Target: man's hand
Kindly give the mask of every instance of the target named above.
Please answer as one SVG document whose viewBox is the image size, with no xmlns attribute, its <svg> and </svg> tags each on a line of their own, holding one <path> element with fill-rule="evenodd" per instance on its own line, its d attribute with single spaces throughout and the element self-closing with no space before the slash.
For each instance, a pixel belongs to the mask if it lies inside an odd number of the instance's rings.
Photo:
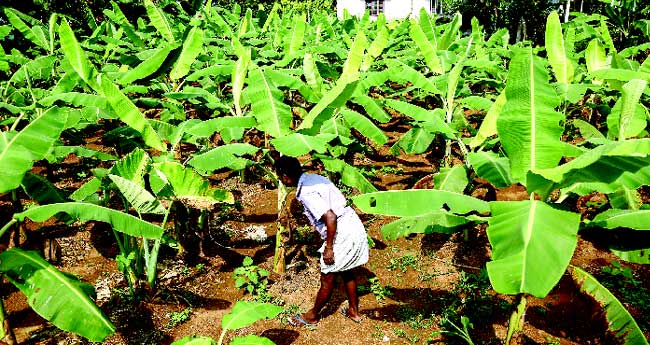
<svg viewBox="0 0 650 345">
<path fill-rule="evenodd" d="M 333 248 L 331 247 L 326 246 L 323 253 L 323 260 L 325 264 L 330 265 L 334 264 L 334 255 Z"/>
</svg>

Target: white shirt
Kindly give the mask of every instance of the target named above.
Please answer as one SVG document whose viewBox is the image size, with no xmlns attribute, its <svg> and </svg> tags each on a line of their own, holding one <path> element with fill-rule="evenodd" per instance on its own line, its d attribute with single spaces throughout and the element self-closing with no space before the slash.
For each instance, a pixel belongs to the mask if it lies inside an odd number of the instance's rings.
<svg viewBox="0 0 650 345">
<path fill-rule="evenodd" d="M 321 218 L 327 211 L 332 210 L 338 218 L 346 212 L 346 201 L 345 197 L 335 185 L 325 177 L 314 174 L 303 173 L 298 181 L 296 198 L 303 204 L 305 213 L 310 222 L 316 229 L 319 233 L 322 239 L 327 239 L 327 228 L 325 223 L 321 221 Z"/>
</svg>

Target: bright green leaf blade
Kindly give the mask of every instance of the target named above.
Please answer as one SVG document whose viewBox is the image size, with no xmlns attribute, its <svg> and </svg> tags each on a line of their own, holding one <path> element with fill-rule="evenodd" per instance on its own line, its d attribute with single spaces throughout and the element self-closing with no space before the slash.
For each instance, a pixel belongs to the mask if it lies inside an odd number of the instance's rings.
<svg viewBox="0 0 650 345">
<path fill-rule="evenodd" d="M 610 209 L 597 215 L 590 224 L 591 225 L 597 226 L 610 229 L 614 229 L 620 227 L 628 228 L 638 230 L 650 230 L 650 210 L 634 210 L 614 209 Z"/>
<path fill-rule="evenodd" d="M 248 301 L 238 301 L 233 308 L 231 312 L 225 315 L 222 320 L 222 328 L 226 330 L 233 330 L 248 326 L 257 321 L 264 319 L 268 319 L 276 317 L 283 310 L 281 307 L 270 304 Z"/>
<path fill-rule="evenodd" d="M 81 78 L 85 82 L 95 90 L 99 89 L 99 85 L 96 79 L 97 75 L 97 71 L 91 63 L 76 38 L 66 19 L 64 18 L 59 26 L 59 33 L 61 48 L 66 58 L 74 70 Z"/>
<path fill-rule="evenodd" d="M 423 124 L 426 124 L 428 129 L 444 135 L 449 138 L 455 138 L 455 131 L 445 122 L 441 116 L 438 115 L 441 113 L 434 110 L 427 110 L 416 105 L 401 101 L 400 101 L 390 99 L 386 101 L 386 105 L 395 110 Z"/>
<path fill-rule="evenodd" d="M 242 170 L 252 162 L 248 159 L 240 157 L 246 155 L 251 155 L 257 152 L 259 149 L 249 144 L 237 143 L 217 147 L 211 150 L 201 154 L 195 155 L 186 163 L 201 172 L 210 172 L 224 168 L 229 168 L 233 170 Z"/>
<path fill-rule="evenodd" d="M 281 137 L 290 133 L 293 116 L 290 106 L 283 102 L 284 98 L 283 92 L 279 90 L 265 74 L 263 70 L 259 68 L 254 68 L 249 72 L 247 94 L 251 102 L 251 106 L 252 114 L 257 121 L 259 129 L 276 138 Z"/>
<path fill-rule="evenodd" d="M 570 272 L 574 281 L 580 288 L 580 290 L 593 298 L 601 305 L 605 312 L 605 316 L 608 324 L 608 328 L 622 344 L 640 344 L 638 345 L 648 344 L 647 340 L 634 319 L 619 300 L 606 288 L 598 282 L 595 278 L 585 271 L 577 267 L 572 267 Z"/>
<path fill-rule="evenodd" d="M 433 72 L 437 74 L 443 74 L 444 72 L 440 61 L 436 51 L 436 47 L 429 41 L 424 32 L 420 26 L 421 25 L 414 20 L 411 20 L 410 33 L 411 38 L 416 44 L 424 57 L 426 63 L 428 68 Z"/>
<path fill-rule="evenodd" d="M 448 191 L 457 193 L 462 194 L 469 182 L 467 176 L 467 171 L 463 165 L 457 165 L 450 168 L 441 168 L 439 172 L 434 176 L 434 189 Z"/>
<path fill-rule="evenodd" d="M 415 127 L 417 128 L 412 128 L 400 138 L 396 144 L 397 147 L 401 147 L 407 154 L 421 154 L 427 151 L 429 147 L 435 138 L 436 134 L 424 129 Z"/>
<path fill-rule="evenodd" d="M 49 51 L 49 45 L 44 35 L 38 35 L 35 29 L 38 27 L 29 28 L 27 24 L 18 16 L 18 11 L 10 7 L 4 8 L 4 12 L 7 17 L 9 21 L 23 36 L 36 45 L 42 48 L 47 51 Z"/>
<path fill-rule="evenodd" d="M 37 252 L 27 252 L 17 248 L 13 248 L 0 253 L 0 271 L 26 295 L 29 305 L 40 315 L 61 329 L 81 335 L 95 342 L 100 342 L 115 332 L 115 328 L 107 317 L 93 302 L 85 293 L 88 289 L 93 290 L 92 286 L 70 278 L 45 261 Z"/>
<path fill-rule="evenodd" d="M 560 100 L 552 86 L 548 82 L 548 74 L 543 63 L 532 54 L 532 49 L 525 49 L 518 52 L 512 60 L 505 90 L 507 101 L 497 121 L 497 130 L 504 149 L 510 159 L 513 178 L 523 182 L 527 172 L 556 166 L 564 154 L 560 148 L 560 140 L 563 130 L 559 123 L 564 120 L 563 115 L 554 110 L 560 105 Z"/>
<path fill-rule="evenodd" d="M 113 109 L 116 115 L 126 124 L 140 133 L 145 143 L 149 146 L 160 151 L 166 151 L 166 146 L 144 116 L 131 100 L 121 92 L 119 88 L 105 76 L 101 76 L 101 90 Z"/>
<path fill-rule="evenodd" d="M 459 13 L 455 13 L 454 17 L 447 27 L 445 31 L 439 41 L 437 49 L 440 50 L 447 50 L 457 39 L 459 35 L 460 30 L 462 23 L 462 15 Z"/>
<path fill-rule="evenodd" d="M 249 67 L 251 63 L 251 49 L 246 49 L 239 57 L 234 69 L 232 71 L 231 78 L 232 88 L 233 102 L 235 107 L 235 111 L 238 116 L 243 115 L 241 107 L 241 97 Z M 234 36 L 232 40 L 235 40 Z"/>
<path fill-rule="evenodd" d="M 475 148 L 483 144 L 485 140 L 494 135 L 498 135 L 497 128 L 497 120 L 502 111 L 505 104 L 507 100 L 505 92 L 502 92 L 496 99 L 488 111 L 485 117 L 481 123 L 480 127 L 477 134 L 472 139 L 469 144 L 470 147 Z"/>
<path fill-rule="evenodd" d="M 271 140 L 271 143 L 278 151 L 285 155 L 296 157 L 304 155 L 314 151 L 320 153 L 324 153 L 327 149 L 327 144 L 328 140 L 324 137 L 304 135 L 299 133 L 295 133 Z"/>
<path fill-rule="evenodd" d="M 353 198 L 354 203 L 361 211 L 366 213 L 405 217 L 420 216 L 444 209 L 448 209 L 450 213 L 461 214 L 466 214 L 472 212 L 484 213 L 489 211 L 489 204 L 485 201 L 462 194 L 438 190 L 403 190 L 401 191 L 387 191 L 365 194 Z"/>
<path fill-rule="evenodd" d="M 169 54 L 176 46 L 169 45 L 158 49 L 155 53 L 132 69 L 123 74 L 118 81 L 120 85 L 126 85 L 138 80 L 148 77 L 156 72 L 162 65 L 167 58 Z"/>
<path fill-rule="evenodd" d="M 109 174 L 108 176 L 117 187 L 121 193 L 136 211 L 141 214 L 165 214 L 166 210 L 155 197 L 144 188 L 136 183 L 116 175 Z"/>
<path fill-rule="evenodd" d="M 510 174 L 510 163 L 508 157 L 500 157 L 496 154 L 491 152 L 477 152 L 475 153 L 469 153 L 467 158 L 470 164 L 478 176 L 487 180 L 495 186 L 501 188 L 509 186 L 515 183 L 515 182 Z"/>
<path fill-rule="evenodd" d="M 343 66 L 343 70 L 338 82 L 343 82 L 350 83 L 359 79 L 359 70 L 360 70 L 364 54 L 364 52 L 368 46 L 368 42 L 366 37 L 363 31 L 359 31 L 351 47 L 346 60 Z"/>
<path fill-rule="evenodd" d="M 321 98 L 321 100 L 314 106 L 303 120 L 297 130 L 310 129 L 317 122 L 316 120 L 327 108 L 337 108 L 343 105 L 346 101 L 350 99 L 356 89 L 358 82 L 354 81 L 355 82 L 347 83 L 339 82 Z"/>
<path fill-rule="evenodd" d="M 399 238 L 408 236 L 412 234 L 423 234 L 440 233 L 449 234 L 453 233 L 455 229 L 470 222 L 466 217 L 457 216 L 443 211 L 435 211 L 430 213 L 419 216 L 411 217 L 405 217 L 386 225 L 382 226 L 382 236 L 388 240 L 395 240 Z"/>
<path fill-rule="evenodd" d="M 343 109 L 341 112 L 345 120 L 350 126 L 351 128 L 355 128 L 357 130 L 363 135 L 379 145 L 384 145 L 388 140 L 387 135 L 370 120 L 364 116 L 354 111 L 347 109 Z"/>
<path fill-rule="evenodd" d="M 566 269 L 577 245 L 577 233 L 580 221 L 580 214 L 557 210 L 540 201 L 519 201 L 515 202 L 491 202 L 490 206 L 492 215 L 487 232 L 492 248 L 492 261 L 487 263 L 488 276 L 496 292 L 507 294 L 528 293 L 539 298 L 544 298 L 559 281 Z"/>
<path fill-rule="evenodd" d="M 556 79 L 558 83 L 569 84 L 573 81 L 573 75 L 574 71 L 573 66 L 567 55 L 567 51 L 565 45 L 558 13 L 554 11 L 548 15 L 546 25 L 545 40 L 548 59 L 553 69 Z"/>
<path fill-rule="evenodd" d="M 42 159 L 51 148 L 59 137 L 64 128 L 66 122 L 67 116 L 66 112 L 58 107 L 54 107 L 49 110 L 39 117 L 34 120 L 19 132 L 2 132 L 0 135 L 0 165 L 2 168 L 0 171 L 0 194 L 9 191 L 19 186 L 25 173 L 31 169 L 33 162 Z"/>
<path fill-rule="evenodd" d="M 198 27 L 193 27 L 189 32 L 185 40 L 180 54 L 170 74 L 170 78 L 173 80 L 177 80 L 185 76 L 190 70 L 191 66 L 201 52 L 203 45 L 203 30 Z"/>
<path fill-rule="evenodd" d="M 379 100 L 373 98 L 366 95 L 360 95 L 354 97 L 351 102 L 361 105 L 369 116 L 375 120 L 381 123 L 385 123 L 390 121 L 392 117 L 387 114 L 382 105 L 379 104 Z"/>
<path fill-rule="evenodd" d="M 228 191 L 211 187 L 210 183 L 190 168 L 184 167 L 180 164 L 175 162 L 167 162 L 156 165 L 156 169 L 164 175 L 165 179 L 171 186 L 175 197 L 182 199 L 195 200 L 200 200 L 210 204 L 215 204 L 221 202 L 226 202 L 230 203 L 234 202 L 234 196 Z"/>
<path fill-rule="evenodd" d="M 144 4 L 146 8 L 147 14 L 149 18 L 151 23 L 161 35 L 164 38 L 170 43 L 175 43 L 175 39 L 170 25 L 165 16 L 162 10 L 155 5 L 151 0 L 144 0 Z"/>
<path fill-rule="evenodd" d="M 333 159 L 324 157 L 320 157 L 327 171 L 340 173 L 341 177 L 341 182 L 346 185 L 357 189 L 362 193 L 372 193 L 377 191 L 376 187 L 366 179 L 366 177 L 362 174 L 360 170 L 340 159 Z"/>
<path fill-rule="evenodd" d="M 132 236 L 154 239 L 160 239 L 164 230 L 159 226 L 152 224 L 126 213 L 104 207 L 91 204 L 74 202 L 44 205 L 33 207 L 21 213 L 14 214 L 13 218 L 21 221 L 28 217 L 37 222 L 42 222 L 59 213 L 63 212 L 83 222 L 92 220 L 105 222 L 109 224 L 116 230 Z"/>
<path fill-rule="evenodd" d="M 645 110 L 639 102 L 644 91 L 648 85 L 647 81 L 639 79 L 634 79 L 623 85 L 622 96 L 616 103 L 611 112 L 607 117 L 608 135 L 609 138 L 620 138 L 621 140 L 636 136 L 646 129 L 647 122 Z"/>
</svg>

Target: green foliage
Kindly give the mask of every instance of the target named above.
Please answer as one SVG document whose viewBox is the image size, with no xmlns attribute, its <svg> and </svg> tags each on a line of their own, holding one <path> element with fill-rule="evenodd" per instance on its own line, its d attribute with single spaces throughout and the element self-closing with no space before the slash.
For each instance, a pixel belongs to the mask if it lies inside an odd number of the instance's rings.
<svg viewBox="0 0 650 345">
<path fill-rule="evenodd" d="M 172 312 L 167 314 L 169 321 L 167 325 L 167 327 L 174 327 L 187 321 L 190 319 L 192 311 L 192 307 L 188 307 L 179 312 Z"/>
<path fill-rule="evenodd" d="M 383 286 L 380 281 L 378 277 L 372 277 L 368 279 L 369 284 L 368 286 L 364 285 L 359 286 L 358 289 L 360 293 L 370 292 L 374 295 L 377 301 L 383 304 L 387 297 L 392 295 L 391 286 Z"/>
<path fill-rule="evenodd" d="M 390 270 L 395 270 L 399 269 L 402 272 L 406 272 L 409 268 L 418 269 L 417 260 L 415 255 L 409 253 L 395 258 L 391 258 L 388 264 L 387 268 Z"/>
<path fill-rule="evenodd" d="M 268 293 L 268 277 L 270 272 L 253 264 L 253 259 L 249 257 L 245 257 L 241 266 L 237 268 L 233 271 L 233 279 L 235 279 L 235 286 L 239 289 L 243 289 L 252 295 L 262 299 L 265 299 Z"/>
</svg>

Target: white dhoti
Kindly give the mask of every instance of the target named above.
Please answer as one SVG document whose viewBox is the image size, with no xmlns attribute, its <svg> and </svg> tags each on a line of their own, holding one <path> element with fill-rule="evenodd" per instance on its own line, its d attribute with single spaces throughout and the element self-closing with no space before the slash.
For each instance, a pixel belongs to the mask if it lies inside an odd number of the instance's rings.
<svg viewBox="0 0 650 345">
<path fill-rule="evenodd" d="M 368 262 L 369 256 L 369 250 L 367 237 L 365 229 L 361 221 L 358 216 L 352 208 L 346 207 L 345 212 L 337 218 L 337 229 L 333 245 L 334 259 L 334 263 L 330 265 L 325 264 L 322 255 L 325 248 L 325 242 L 318 251 L 321 253 L 320 264 L 322 273 L 328 273 L 346 271 L 364 264 Z"/>
</svg>

